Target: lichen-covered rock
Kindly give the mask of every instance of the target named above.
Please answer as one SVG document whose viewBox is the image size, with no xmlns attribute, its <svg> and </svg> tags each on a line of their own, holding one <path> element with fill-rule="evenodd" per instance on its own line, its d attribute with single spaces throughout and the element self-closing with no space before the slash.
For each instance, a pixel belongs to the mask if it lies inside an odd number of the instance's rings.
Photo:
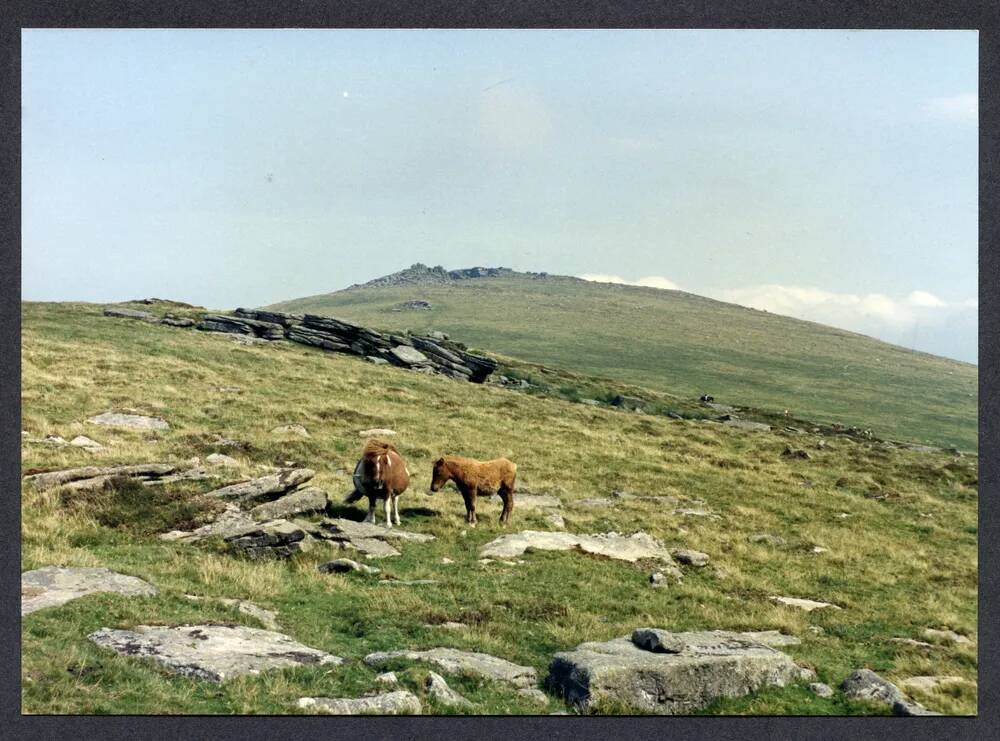
<svg viewBox="0 0 1000 741">
<path fill-rule="evenodd" d="M 528 530 L 500 537 L 486 544 L 480 551 L 480 557 L 511 558 L 521 555 L 527 550 L 579 550 L 584 552 L 632 562 L 642 559 L 656 559 L 672 565 L 673 560 L 669 552 L 656 540 L 644 532 L 638 532 L 627 537 L 614 532 L 592 535 L 550 531 L 532 531 Z"/>
<path fill-rule="evenodd" d="M 122 655 L 149 658 L 166 670 L 183 676 L 219 683 L 240 675 L 257 674 L 264 670 L 307 665 L 338 665 L 344 662 L 341 658 L 304 645 L 281 633 L 235 625 L 202 625 L 156 626 L 139 625 L 131 631 L 102 628 L 88 636 L 93 643 Z"/>
<path fill-rule="evenodd" d="M 161 418 L 142 415 L 106 412 L 90 418 L 86 421 L 93 424 L 131 429 L 142 429 L 165 430 L 170 428 L 169 423 Z"/>
<path fill-rule="evenodd" d="M 391 662 L 402 660 L 429 662 L 436 665 L 445 672 L 471 675 L 486 679 L 506 682 L 519 687 L 533 687 L 537 680 L 537 673 L 532 667 L 520 666 L 506 660 L 487 654 L 441 647 L 422 651 L 404 650 L 372 653 L 363 658 L 366 664 L 373 667 L 379 667 Z"/>
<path fill-rule="evenodd" d="M 24 572 L 21 576 L 21 614 L 26 615 L 40 609 L 59 606 L 77 598 L 96 593 L 115 593 L 128 596 L 152 596 L 157 594 L 157 588 L 138 577 L 121 574 L 105 568 L 93 568 L 48 566 L 38 569 Z"/>
<path fill-rule="evenodd" d="M 298 514 L 321 511 L 327 507 L 327 496 L 325 491 L 314 487 L 293 491 L 275 500 L 263 503 L 252 508 L 249 513 L 254 520 L 261 522 L 281 518 L 286 518 Z"/>
<path fill-rule="evenodd" d="M 771 685 L 784 686 L 803 679 L 803 671 L 788 655 L 739 633 L 716 631 L 674 633 L 656 629 L 641 629 L 628 636 L 601 643 L 591 642 L 581 644 L 572 651 L 557 653 L 550 665 L 547 684 L 568 702 L 586 709 L 602 702 L 621 704 L 645 712 L 670 715 L 691 713 L 722 697 L 738 697 Z"/>
<path fill-rule="evenodd" d="M 103 311 L 104 316 L 119 318 L 129 318 L 154 323 L 158 321 L 158 317 L 148 312 L 122 308 L 108 308 Z"/>
<path fill-rule="evenodd" d="M 295 524 L 282 519 L 261 523 L 231 533 L 224 538 L 231 552 L 254 560 L 263 559 L 286 559 L 308 548 L 311 541 L 304 530 Z"/>
<path fill-rule="evenodd" d="M 406 689 L 382 694 L 359 698 L 339 698 L 305 697 L 298 700 L 298 707 L 305 711 L 318 714 L 337 715 L 416 715 L 421 713 L 421 706 L 418 698 Z"/>
<path fill-rule="evenodd" d="M 682 564 L 697 567 L 705 567 L 709 562 L 709 555 L 698 551 L 686 549 L 674 549 L 670 553 L 676 561 Z"/>
<path fill-rule="evenodd" d="M 906 702 L 905 696 L 897 686 L 868 669 L 861 669 L 852 673 L 841 683 L 840 688 L 845 695 L 853 699 L 866 700 L 891 705 L 897 702 Z"/>
<path fill-rule="evenodd" d="M 807 599 L 782 596 L 769 596 L 772 601 L 788 606 L 797 608 L 809 612 L 819 609 L 828 608 L 840 610 L 841 608 L 835 604 Z"/>
<path fill-rule="evenodd" d="M 315 476 L 315 470 L 304 468 L 285 469 L 273 474 L 247 481 L 237 483 L 208 492 L 206 496 L 243 503 L 256 502 L 257 500 L 272 499 L 290 490 L 311 479 Z"/>
<path fill-rule="evenodd" d="M 431 670 L 426 678 L 425 685 L 428 695 L 444 706 L 453 708 L 464 709 L 473 707 L 473 703 L 448 686 L 446 680 L 438 674 Z"/>
</svg>

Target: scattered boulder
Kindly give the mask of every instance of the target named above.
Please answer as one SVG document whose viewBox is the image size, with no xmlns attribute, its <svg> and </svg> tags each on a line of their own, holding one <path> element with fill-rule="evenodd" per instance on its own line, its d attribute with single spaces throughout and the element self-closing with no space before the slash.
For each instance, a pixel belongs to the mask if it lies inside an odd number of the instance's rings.
<svg viewBox="0 0 1000 741">
<path fill-rule="evenodd" d="M 154 323 L 158 321 L 158 317 L 148 312 L 122 308 L 106 308 L 103 312 L 104 316 L 119 318 L 129 318 Z"/>
<path fill-rule="evenodd" d="M 276 435 L 289 435 L 306 438 L 310 438 L 310 435 L 306 428 L 300 424 L 288 424 L 279 426 L 278 426 L 270 430 L 270 433 Z"/>
<path fill-rule="evenodd" d="M 165 430 L 170 429 L 170 425 L 162 418 L 141 415 L 106 412 L 87 419 L 88 423 L 129 429 L 158 430 Z"/>
<path fill-rule="evenodd" d="M 905 703 L 906 698 L 896 685 L 884 679 L 874 672 L 867 669 L 861 669 L 852 673 L 841 683 L 840 688 L 848 698 L 871 701 L 891 705 L 898 702 Z"/>
<path fill-rule="evenodd" d="M 215 466 L 234 467 L 238 467 L 239 463 L 233 458 L 227 455 L 219 453 L 210 453 L 206 458 L 206 462 Z"/>
<path fill-rule="evenodd" d="M 909 638 L 899 637 L 894 637 L 889 639 L 890 642 L 900 643 L 903 644 L 918 648 L 934 648 L 934 645 L 930 643 Z"/>
<path fill-rule="evenodd" d="M 526 698 L 538 704 L 547 705 L 549 704 L 549 696 L 544 692 L 537 688 L 531 687 L 529 688 L 521 688 L 516 691 L 518 695 Z"/>
<path fill-rule="evenodd" d="M 419 715 L 422 709 L 418 698 L 406 689 L 393 692 L 353 699 L 344 698 L 305 697 L 298 700 L 298 708 L 317 714 L 334 715 Z"/>
<path fill-rule="evenodd" d="M 974 645 L 973 641 L 967 637 L 949 629 L 938 629 L 928 628 L 923 631 L 924 636 L 933 639 L 941 640 L 954 643 L 960 645 Z"/>
<path fill-rule="evenodd" d="M 670 552 L 676 561 L 682 564 L 697 567 L 705 567 L 709 562 L 709 557 L 707 554 L 697 551 L 685 549 L 675 549 Z"/>
<path fill-rule="evenodd" d="M 275 500 L 263 503 L 252 508 L 249 513 L 252 518 L 258 522 L 289 517 L 299 514 L 325 510 L 328 501 L 326 491 L 313 487 L 293 491 Z"/>
<path fill-rule="evenodd" d="M 386 685 L 393 685 L 398 684 L 398 678 L 395 672 L 387 672 L 376 675 L 375 681 Z"/>
<path fill-rule="evenodd" d="M 800 449 L 796 449 L 786 446 L 782 454 L 783 457 L 793 458 L 807 460 L 811 459 L 811 457 L 807 451 Z"/>
<path fill-rule="evenodd" d="M 384 585 L 416 586 L 421 585 L 434 584 L 438 583 L 437 580 L 431 579 L 405 580 L 392 578 L 380 580 L 378 583 Z"/>
<path fill-rule="evenodd" d="M 830 608 L 838 610 L 842 608 L 834 604 L 806 599 L 782 596 L 770 596 L 769 599 L 778 603 L 804 610 L 810 612 L 817 609 Z"/>
<path fill-rule="evenodd" d="M 586 709 L 596 702 L 609 701 L 626 705 L 639 711 L 667 715 L 691 713 L 722 697 L 739 697 L 771 685 L 783 686 L 801 680 L 805 673 L 789 656 L 740 633 L 717 631 L 674 633 L 657 629 L 638 629 L 633 634 L 602 643 L 585 642 L 572 651 L 556 653 L 550 665 L 547 684 L 569 703 Z"/>
<path fill-rule="evenodd" d="M 283 470 L 259 478 L 237 483 L 208 492 L 205 496 L 244 503 L 255 502 L 259 500 L 272 499 L 287 492 L 314 477 L 316 471 L 305 468 L 296 468 Z"/>
<path fill-rule="evenodd" d="M 306 532 L 297 525 L 282 519 L 277 519 L 269 522 L 258 523 L 243 529 L 233 532 L 223 537 L 231 553 L 244 556 L 252 560 L 265 559 L 287 559 L 299 552 L 307 550 L 311 541 L 306 539 Z"/>
<path fill-rule="evenodd" d="M 576 550 L 635 563 L 639 559 L 657 559 L 669 564 L 673 563 L 670 553 L 657 541 L 645 532 L 638 532 L 630 536 L 624 536 L 614 532 L 590 535 L 548 531 L 532 531 L 528 530 L 500 537 L 486 544 L 480 551 L 480 557 L 509 558 L 519 556 L 529 549 L 544 550 Z"/>
<path fill-rule="evenodd" d="M 341 665 L 344 659 L 299 643 L 281 633 L 235 625 L 200 625 L 156 626 L 140 625 L 131 630 L 101 629 L 87 636 L 93 643 L 124 656 L 136 656 L 151 659 L 165 670 L 186 677 L 220 683 L 237 676 L 258 673 L 270 669 L 307 665 Z"/>
<path fill-rule="evenodd" d="M 590 508 L 602 508 L 610 506 L 614 503 L 612 499 L 604 497 L 598 497 L 596 498 L 587 498 L 576 501 L 575 504 L 577 507 Z"/>
<path fill-rule="evenodd" d="M 809 683 L 809 689 L 820 698 L 831 698 L 834 694 L 834 690 L 829 685 L 819 682 Z"/>
<path fill-rule="evenodd" d="M 673 514 L 688 517 L 701 517 L 711 519 L 722 519 L 719 515 L 708 511 L 703 508 L 679 508 L 673 510 Z"/>
<path fill-rule="evenodd" d="M 385 540 L 398 540 L 412 542 L 427 542 L 435 540 L 435 536 L 427 534 L 407 531 L 394 527 L 388 528 L 372 523 L 359 522 L 342 518 L 326 518 L 317 523 L 323 532 L 323 537 L 335 540 L 351 540 L 361 538 L 373 538 Z"/>
<path fill-rule="evenodd" d="M 519 687 L 533 687 L 538 679 L 534 668 L 517 665 L 503 659 L 486 654 L 441 647 L 422 651 L 405 650 L 371 653 L 364 658 L 365 664 L 374 667 L 379 667 L 391 662 L 402 660 L 429 662 L 448 673 L 467 674 L 485 679 L 507 682 Z"/>
<path fill-rule="evenodd" d="M 610 403 L 613 406 L 620 408 L 632 410 L 637 409 L 641 409 L 646 403 L 644 399 L 619 394 L 614 397 Z"/>
<path fill-rule="evenodd" d="M 366 355 L 365 360 L 370 363 L 377 365 L 388 365 L 389 361 L 385 358 L 371 355 Z"/>
<path fill-rule="evenodd" d="M 430 310 L 433 308 L 430 302 L 423 300 L 410 300 L 393 305 L 390 310 L 394 312 L 421 310 Z"/>
<path fill-rule="evenodd" d="M 370 575 L 376 575 L 380 573 L 380 569 L 359 563 L 350 559 L 343 558 L 336 559 L 320 565 L 316 568 L 323 573 L 341 573 L 358 572 Z"/>
<path fill-rule="evenodd" d="M 160 323 L 166 325 L 179 328 L 185 328 L 195 326 L 195 320 L 188 318 L 179 318 L 169 314 L 160 319 Z"/>
<path fill-rule="evenodd" d="M 366 438 L 375 438 L 395 436 L 397 433 L 391 429 L 385 428 L 371 428 L 373 429 L 362 430 L 358 432 L 359 437 Z"/>
<path fill-rule="evenodd" d="M 85 436 L 80 435 L 73 438 L 69 443 L 71 446 L 81 447 L 90 450 L 100 450 L 105 449 L 103 445 Z"/>
<path fill-rule="evenodd" d="M 649 580 L 651 587 L 656 588 L 665 588 L 669 586 L 671 582 L 665 573 L 657 571 L 651 574 Z M 676 573 L 672 573 L 673 581 L 680 583 L 682 582 L 682 577 L 679 570 L 675 568 Z"/>
<path fill-rule="evenodd" d="M 39 569 L 23 572 L 21 576 L 21 616 L 26 615 L 41 609 L 60 606 L 74 599 L 97 593 L 115 593 L 127 596 L 152 596 L 157 594 L 157 588 L 137 577 L 122 574 L 103 568 L 47 566 Z"/>
<path fill-rule="evenodd" d="M 546 522 L 556 529 L 561 530 L 565 529 L 565 522 L 563 516 L 555 511 L 546 515 L 545 518 Z"/>
<path fill-rule="evenodd" d="M 966 681 L 963 677 L 952 675 L 934 676 L 936 675 L 924 675 L 910 677 L 900 680 L 899 684 L 908 691 L 916 690 L 924 692 L 931 692 L 939 687 L 964 683 Z"/>
<path fill-rule="evenodd" d="M 463 709 L 473 707 L 473 703 L 449 687 L 445 679 L 435 672 L 431 671 L 426 678 L 425 685 L 429 696 L 433 698 L 438 702 L 446 707 Z"/>
</svg>

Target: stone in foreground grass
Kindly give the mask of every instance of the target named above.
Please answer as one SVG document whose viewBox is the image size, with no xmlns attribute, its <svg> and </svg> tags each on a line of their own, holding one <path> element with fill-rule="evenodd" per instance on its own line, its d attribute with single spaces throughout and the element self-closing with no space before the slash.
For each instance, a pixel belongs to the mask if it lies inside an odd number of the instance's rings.
<svg viewBox="0 0 1000 741">
<path fill-rule="evenodd" d="M 421 706 L 418 698 L 409 691 L 402 690 L 373 696 L 353 699 L 345 698 L 302 697 L 297 704 L 300 709 L 317 714 L 340 715 L 415 715 L 421 713 Z"/>
<path fill-rule="evenodd" d="M 94 593 L 110 592 L 130 596 L 152 596 L 158 593 L 154 586 L 139 578 L 118 573 L 105 568 L 84 568 L 49 566 L 40 569 L 24 572 L 21 577 L 21 614 L 25 615 L 44 608 L 60 606 L 72 600 Z"/>
<path fill-rule="evenodd" d="M 149 658 L 169 672 L 196 679 L 219 683 L 240 675 L 257 674 L 264 670 L 307 665 L 341 665 L 344 659 L 304 645 L 281 633 L 235 625 L 201 625 L 155 626 L 139 625 L 133 631 L 103 628 L 87 636 L 93 643 L 122 655 Z"/>
<path fill-rule="evenodd" d="M 372 653 L 363 658 L 366 664 L 373 667 L 379 667 L 398 660 L 425 661 L 436 665 L 446 672 L 469 674 L 486 679 L 507 682 L 519 687 L 531 687 L 537 682 L 537 674 L 534 668 L 518 665 L 503 659 L 487 654 L 441 647 L 423 651 L 405 650 Z"/>
<path fill-rule="evenodd" d="M 789 656 L 744 634 L 725 631 L 709 631 L 676 633 L 655 629 L 641 629 L 628 636 L 605 642 L 584 642 L 574 650 L 555 654 L 549 670 L 548 685 L 568 702 L 584 709 L 598 709 L 601 704 L 629 707 L 639 711 L 668 715 L 692 713 L 720 698 L 742 696 L 769 685 L 784 686 L 811 676 L 811 672 L 796 665 Z"/>
</svg>

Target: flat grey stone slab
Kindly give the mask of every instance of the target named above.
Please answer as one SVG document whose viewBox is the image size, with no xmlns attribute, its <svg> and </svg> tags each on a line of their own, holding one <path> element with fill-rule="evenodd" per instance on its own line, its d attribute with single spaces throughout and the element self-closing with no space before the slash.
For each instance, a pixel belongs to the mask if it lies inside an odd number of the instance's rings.
<svg viewBox="0 0 1000 741">
<path fill-rule="evenodd" d="M 570 703 L 586 709 L 595 702 L 606 701 L 621 703 L 641 711 L 667 715 L 691 713 L 723 697 L 739 697 L 769 685 L 784 686 L 803 679 L 807 672 L 795 664 L 791 657 L 742 634 L 724 631 L 709 631 L 674 633 L 654 628 L 638 629 L 634 634 L 604 642 L 586 642 L 571 651 L 556 653 L 549 669 L 548 684 Z"/>
<path fill-rule="evenodd" d="M 503 659 L 487 654 L 467 651 L 451 648 L 440 647 L 422 651 L 404 650 L 371 653 L 363 659 L 366 664 L 373 667 L 379 667 L 396 660 L 406 660 L 432 663 L 447 673 L 467 674 L 491 680 L 506 682 L 519 687 L 530 687 L 536 684 L 537 674 L 534 668 L 518 665 Z"/>
<path fill-rule="evenodd" d="M 416 715 L 421 713 L 421 706 L 418 698 L 409 691 L 401 690 L 372 696 L 352 699 L 343 698 L 304 697 L 298 700 L 298 708 L 316 714 L 339 715 Z"/>
<path fill-rule="evenodd" d="M 299 643 L 282 633 L 234 625 L 207 625 L 153 626 L 140 625 L 133 630 L 118 630 L 102 628 L 87 637 L 94 643 L 124 656 L 133 656 L 150 659 L 167 671 L 187 677 L 219 683 L 240 675 L 255 674 L 268 670 L 307 665 L 340 665 L 343 659 Z"/>
<path fill-rule="evenodd" d="M 142 311 L 123 308 L 108 308 L 104 310 L 103 314 L 108 317 L 136 319 L 148 322 L 158 322 L 159 318 L 151 313 Z"/>
<path fill-rule="evenodd" d="M 553 531 L 532 531 L 528 530 L 500 537 L 486 544 L 480 551 L 480 557 L 501 558 L 511 558 L 521 555 L 527 550 L 576 550 L 634 563 L 640 559 L 655 559 L 672 564 L 673 560 L 669 552 L 651 536 L 641 531 L 627 537 L 614 532 L 592 535 Z"/>
<path fill-rule="evenodd" d="M 307 468 L 289 468 L 258 478 L 233 484 L 208 492 L 206 496 L 246 503 L 254 502 L 265 499 L 273 499 L 277 495 L 285 493 L 311 479 L 315 476 L 315 471 Z"/>
<path fill-rule="evenodd" d="M 89 466 L 52 471 L 25 476 L 24 481 L 29 483 L 37 490 L 46 490 L 61 486 L 69 486 L 73 488 L 89 488 L 114 477 L 124 477 L 150 479 L 167 475 L 177 470 L 178 465 L 165 463 L 144 463 L 113 466 Z"/>
<path fill-rule="evenodd" d="M 676 561 L 682 564 L 698 567 L 705 567 L 709 562 L 709 556 L 702 552 L 686 549 L 674 549 L 670 553 Z"/>
<path fill-rule="evenodd" d="M 92 568 L 48 566 L 40 569 L 24 572 L 21 576 L 21 614 L 25 615 L 44 608 L 60 606 L 72 600 L 94 593 L 114 593 L 130 596 L 152 596 L 157 594 L 157 588 L 140 578 L 117 573 L 106 568 Z"/>
<path fill-rule="evenodd" d="M 327 496 L 325 491 L 314 487 L 310 487 L 290 492 L 275 500 L 257 505 L 249 511 L 249 516 L 258 521 L 265 521 L 280 518 L 286 518 L 298 514 L 321 511 L 327 507 Z"/>
<path fill-rule="evenodd" d="M 344 558 L 339 558 L 317 566 L 317 570 L 323 573 L 340 573 L 359 572 L 371 575 L 376 575 L 380 573 L 380 569 L 359 563 L 353 560 Z"/>
<path fill-rule="evenodd" d="M 158 537 L 163 540 L 190 543 L 196 543 L 217 535 L 224 538 L 234 533 L 243 531 L 255 525 L 256 521 L 234 503 L 228 503 L 224 511 L 218 516 L 214 522 L 191 531 L 172 531 L 162 534 Z"/>
<path fill-rule="evenodd" d="M 410 532 L 396 528 L 387 528 L 383 526 L 371 523 L 359 522 L 342 518 L 326 518 L 319 523 L 324 532 L 324 537 L 335 539 L 374 538 L 384 540 L 396 540 L 414 542 L 426 542 L 434 540 L 435 536 L 427 534 Z"/>
<path fill-rule="evenodd" d="M 819 609 L 830 608 L 839 610 L 841 608 L 835 604 L 807 599 L 782 596 L 771 596 L 768 598 L 777 603 L 796 608 L 809 612 Z"/>
<path fill-rule="evenodd" d="M 974 641 L 963 635 L 949 629 L 940 629 L 928 628 L 924 630 L 923 635 L 928 638 L 942 640 L 955 643 L 959 645 L 973 645 Z"/>
<path fill-rule="evenodd" d="M 861 669 L 852 673 L 841 683 L 840 688 L 845 695 L 853 699 L 865 700 L 890 705 L 900 702 L 904 703 L 908 700 L 897 686 L 868 669 Z"/>
<path fill-rule="evenodd" d="M 171 429 L 169 423 L 161 418 L 141 415 L 106 412 L 90 418 L 86 421 L 94 424 L 130 429 L 163 430 Z"/>
</svg>

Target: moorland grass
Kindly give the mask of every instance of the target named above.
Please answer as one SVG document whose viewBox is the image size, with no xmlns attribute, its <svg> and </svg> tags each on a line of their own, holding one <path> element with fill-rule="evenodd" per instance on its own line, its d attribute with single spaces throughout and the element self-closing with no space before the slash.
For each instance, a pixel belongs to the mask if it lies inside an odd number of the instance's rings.
<svg viewBox="0 0 1000 741">
<path fill-rule="evenodd" d="M 26 713 L 295 713 L 301 696 L 357 696 L 375 688 L 375 672 L 360 661 L 369 651 L 446 646 L 482 651 L 535 667 L 543 678 L 552 654 L 587 640 L 607 640 L 641 626 L 687 629 L 783 630 L 803 640 L 786 651 L 832 686 L 861 666 L 893 679 L 922 674 L 960 675 L 969 682 L 917 697 L 940 713 L 976 713 L 976 649 L 937 642 L 928 650 L 888 641 L 893 637 L 922 638 L 925 627 L 944 627 L 977 637 L 977 457 L 881 448 L 848 438 L 829 438 L 821 450 L 815 434 L 751 433 L 706 421 L 644 415 L 414 373 L 289 343 L 245 347 L 228 336 L 103 317 L 99 305 L 28 303 L 22 309 L 22 428 L 33 436 L 86 434 L 107 446 L 100 452 L 24 443 L 23 469 L 156 461 L 180 462 L 221 449 L 240 462 L 220 483 L 263 473 L 278 465 L 306 465 L 318 471 L 314 482 L 338 502 L 348 492 L 363 428 L 388 426 L 415 477 L 400 503 L 404 528 L 437 536 L 431 543 L 403 545 L 401 557 L 378 562 L 387 577 L 438 580 L 434 585 L 386 586 L 373 577 L 318 573 L 316 565 L 340 554 L 319 547 L 286 562 L 252 562 L 230 557 L 218 541 L 199 547 L 159 541 L 152 532 L 199 514 L 178 508 L 185 495 L 194 503 L 211 482 L 189 482 L 162 493 L 164 507 L 144 508 L 128 493 L 72 504 L 55 492 L 22 491 L 22 569 L 51 565 L 103 566 L 149 580 L 161 590 L 155 598 L 94 595 L 28 615 L 22 622 L 22 708 Z M 655 563 L 631 564 L 568 552 L 529 553 L 514 565 L 479 563 L 478 549 L 501 533 L 497 500 L 481 502 L 479 528 L 467 529 L 460 495 L 450 489 L 426 496 L 433 458 L 448 452 L 481 458 L 507 456 L 518 463 L 519 488 L 559 495 L 569 532 L 646 531 L 671 547 L 695 548 L 712 557 L 706 569 L 685 568 L 684 583 L 653 590 L 647 582 Z M 191 602 L 184 594 L 248 599 L 277 612 L 282 629 L 297 640 L 351 660 L 344 667 L 306 667 L 233 680 L 219 686 L 172 676 L 143 661 L 115 656 L 85 638 L 97 628 L 220 621 L 262 626 L 219 601 Z M 822 699 L 797 686 L 718 703 L 706 713 L 793 714 L 882 713 L 884 708 Z M 504 686 L 449 675 L 449 682 L 483 713 L 536 713 L 564 709 L 556 697 L 545 710 Z M 604 509 L 574 508 L 579 499 L 609 495 L 614 489 L 675 496 L 683 506 L 703 506 L 721 518 L 682 517 L 649 500 L 628 499 Z M 85 418 L 110 409 L 160 415 L 172 425 L 166 432 L 132 432 L 89 425 Z M 773 594 L 826 600 L 844 608 L 806 613 L 770 602 Z M 421 684 L 427 668 L 401 663 L 403 685 L 422 695 L 430 711 L 451 712 L 427 700 Z M 542 514 L 515 506 L 511 530 L 549 528 Z M 275 437 L 272 427 L 302 423 L 310 438 Z M 247 449 L 215 448 L 215 435 L 247 442 Z M 787 444 L 809 450 L 809 461 L 781 456 Z M 749 542 L 756 532 L 780 535 L 785 545 Z M 466 622 L 465 632 L 437 627 L 446 620 Z"/>
<path fill-rule="evenodd" d="M 878 436 L 930 442 L 973 451 L 977 449 L 977 368 L 973 365 L 918 352 L 831 327 L 772 314 L 677 291 L 591 282 L 556 276 L 543 279 L 518 276 L 465 280 L 447 284 L 353 289 L 272 304 L 278 310 L 327 314 L 387 329 L 442 330 L 471 345 L 528 361 L 547 364 L 690 397 L 708 392 L 722 403 L 793 412 L 796 417 L 872 428 Z M 393 304 L 414 298 L 426 299 L 434 305 L 430 311 L 392 312 Z"/>
</svg>

